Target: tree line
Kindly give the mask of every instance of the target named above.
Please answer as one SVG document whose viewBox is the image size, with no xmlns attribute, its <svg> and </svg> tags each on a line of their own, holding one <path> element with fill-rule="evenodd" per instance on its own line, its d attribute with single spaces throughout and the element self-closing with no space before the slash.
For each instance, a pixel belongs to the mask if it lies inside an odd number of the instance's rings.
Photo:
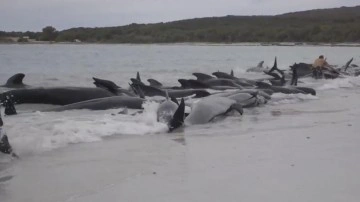
<svg viewBox="0 0 360 202">
<path fill-rule="evenodd" d="M 354 7 L 345 7 L 333 9 L 314 10 L 273 16 L 232 16 L 201 18 L 177 21 L 165 23 L 145 24 L 132 24 L 124 26 L 96 28 L 74 28 L 57 32 L 55 28 L 49 26 L 43 29 L 42 32 L 34 33 L 29 32 L 21 33 L 10 33 L 0 32 L 0 37 L 3 35 L 32 36 L 39 40 L 47 40 L 61 42 L 72 42 L 76 40 L 91 43 L 165 43 L 188 42 L 206 42 L 225 43 L 248 42 L 326 42 L 330 43 L 339 42 L 360 42 L 360 6 Z"/>
</svg>

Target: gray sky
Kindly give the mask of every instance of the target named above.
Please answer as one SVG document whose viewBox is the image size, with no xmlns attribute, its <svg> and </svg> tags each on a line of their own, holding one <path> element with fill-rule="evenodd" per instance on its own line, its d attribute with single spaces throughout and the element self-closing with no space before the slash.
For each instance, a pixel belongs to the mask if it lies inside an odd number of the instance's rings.
<svg viewBox="0 0 360 202">
<path fill-rule="evenodd" d="M 41 31 L 43 27 L 50 25 L 60 30 L 76 27 L 99 27 L 124 25 L 132 23 L 145 23 L 166 22 L 176 20 L 200 17 L 222 16 L 229 15 L 271 15 L 318 8 L 328 8 L 344 6 L 351 6 L 360 5 L 360 0 L 0 0 L 0 30 L 11 31 Z"/>
</svg>

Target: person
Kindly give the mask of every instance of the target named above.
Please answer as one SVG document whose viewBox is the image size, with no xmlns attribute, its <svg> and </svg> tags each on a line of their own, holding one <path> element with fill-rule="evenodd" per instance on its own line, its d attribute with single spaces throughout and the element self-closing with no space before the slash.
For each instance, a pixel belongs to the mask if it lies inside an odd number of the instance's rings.
<svg viewBox="0 0 360 202">
<path fill-rule="evenodd" d="M 328 63 L 322 54 L 321 56 L 320 54 L 319 58 L 316 59 L 312 65 L 313 75 L 316 79 L 320 77 L 322 77 L 323 73 L 321 72 L 324 70 L 329 70 L 329 71 L 334 73 L 338 73 L 332 66 L 328 64 Z"/>
<path fill-rule="evenodd" d="M 314 61 L 313 66 L 312 64 L 313 69 L 319 69 L 321 70 L 327 68 L 329 66 L 330 66 L 327 62 L 323 55 L 320 55 L 319 58 L 318 58 Z"/>
</svg>

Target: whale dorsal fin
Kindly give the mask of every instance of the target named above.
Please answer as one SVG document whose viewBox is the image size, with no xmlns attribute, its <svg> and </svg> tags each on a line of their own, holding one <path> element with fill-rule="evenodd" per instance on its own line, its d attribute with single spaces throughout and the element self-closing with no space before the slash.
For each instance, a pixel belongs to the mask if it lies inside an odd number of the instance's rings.
<svg viewBox="0 0 360 202">
<path fill-rule="evenodd" d="M 140 75 L 138 71 L 137 74 L 136 79 L 139 81 L 141 81 Z"/>
<path fill-rule="evenodd" d="M 146 80 L 150 83 L 150 86 L 158 87 L 162 87 L 163 86 L 162 83 L 161 83 L 158 81 L 154 79 L 150 79 Z"/>
<path fill-rule="evenodd" d="M 185 89 L 190 88 L 190 86 L 188 80 L 184 79 L 178 79 L 178 81 L 181 85 L 181 87 Z"/>
<path fill-rule="evenodd" d="M 233 70 L 231 70 L 230 75 L 233 76 L 234 76 L 234 74 Z"/>
<path fill-rule="evenodd" d="M 193 73 L 194 76 L 197 77 L 197 80 L 203 81 L 215 78 L 211 76 L 203 73 Z"/>
<path fill-rule="evenodd" d="M 263 65 L 264 61 L 260 61 L 257 66 L 259 68 L 263 68 Z"/>
<path fill-rule="evenodd" d="M 7 80 L 6 85 L 23 85 L 23 79 L 25 76 L 26 75 L 22 73 L 18 73 L 14 75 Z"/>
</svg>

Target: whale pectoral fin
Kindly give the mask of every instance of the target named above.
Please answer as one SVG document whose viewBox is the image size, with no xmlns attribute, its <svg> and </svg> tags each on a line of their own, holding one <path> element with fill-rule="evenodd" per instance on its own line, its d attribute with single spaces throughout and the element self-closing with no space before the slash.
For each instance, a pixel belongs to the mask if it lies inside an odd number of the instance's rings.
<svg viewBox="0 0 360 202">
<path fill-rule="evenodd" d="M 238 112 L 242 115 L 243 113 L 243 108 L 241 104 L 235 103 L 231 105 L 229 109 L 228 109 L 226 113 L 230 112 L 230 111 L 234 110 Z"/>
<path fill-rule="evenodd" d="M 11 96 L 6 96 L 4 102 L 3 100 L 3 104 L 2 104 L 4 107 L 5 108 L 4 113 L 7 115 L 13 115 L 17 114 L 14 104 L 14 101 L 13 101 Z"/>
<path fill-rule="evenodd" d="M 7 135 L 3 135 L 3 136 L 0 141 L 0 152 L 7 154 L 11 154 L 12 152 L 12 148 L 8 140 L 8 139 Z"/>
<path fill-rule="evenodd" d="M 345 68 L 344 70 L 346 73 L 347 69 L 353 60 L 353 58 L 352 58 L 345 64 Z"/>
<path fill-rule="evenodd" d="M 184 124 L 185 114 L 185 103 L 183 98 L 182 97 L 180 104 L 177 109 L 168 125 L 169 129 L 169 132 L 171 132 L 176 129 L 183 125 Z"/>
</svg>

